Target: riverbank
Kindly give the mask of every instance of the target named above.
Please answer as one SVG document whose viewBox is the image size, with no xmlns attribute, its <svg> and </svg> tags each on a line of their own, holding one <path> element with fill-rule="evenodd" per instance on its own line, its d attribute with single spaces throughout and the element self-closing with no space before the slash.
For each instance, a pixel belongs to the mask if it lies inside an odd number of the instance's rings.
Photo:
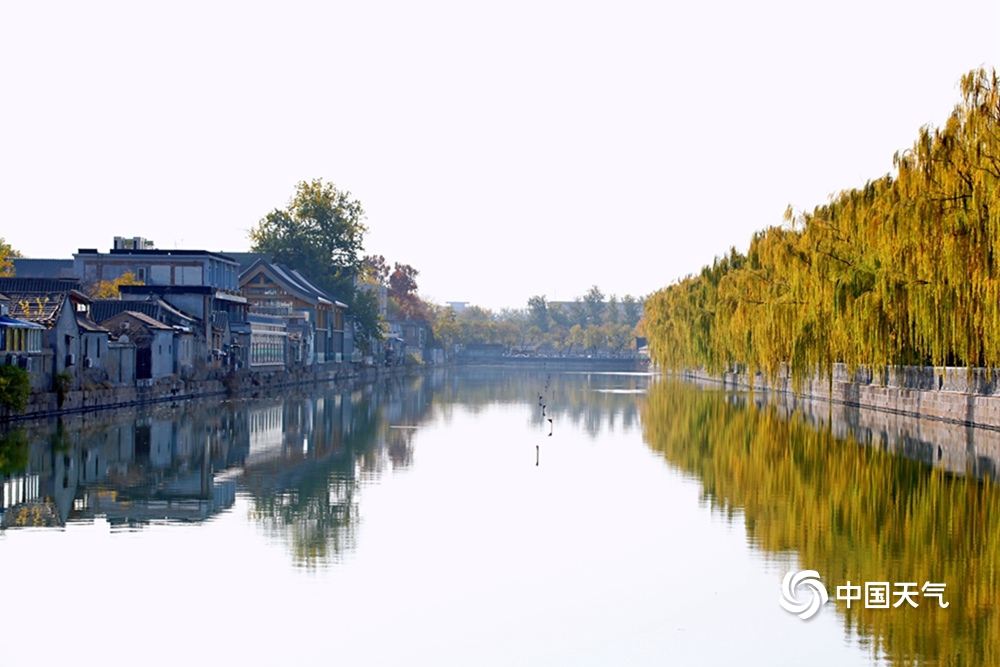
<svg viewBox="0 0 1000 667">
<path fill-rule="evenodd" d="M 9 418 L 11 422 L 62 415 L 216 396 L 223 397 L 252 396 L 257 393 L 287 387 L 373 381 L 385 376 L 407 374 L 408 366 L 378 367 L 352 363 L 321 364 L 307 370 L 222 374 L 205 380 L 185 380 L 170 378 L 137 386 L 121 387 L 91 387 L 66 392 L 61 399 L 57 392 L 43 392 L 32 394 L 24 412 Z"/>
<path fill-rule="evenodd" d="M 889 368 L 877 373 L 865 368 L 851 374 L 844 364 L 835 364 L 832 379 L 814 379 L 802 382 L 801 387 L 795 389 L 790 378 L 783 378 L 772 384 L 760 375 L 753 378 L 753 386 L 756 390 L 769 391 L 855 407 L 866 408 L 903 416 L 937 420 L 955 424 L 1000 431 L 1000 372 L 987 370 L 946 367 L 917 367 Z M 702 371 L 684 371 L 683 377 L 738 389 L 750 389 L 751 379 L 747 374 L 730 373 L 714 376 Z"/>
</svg>

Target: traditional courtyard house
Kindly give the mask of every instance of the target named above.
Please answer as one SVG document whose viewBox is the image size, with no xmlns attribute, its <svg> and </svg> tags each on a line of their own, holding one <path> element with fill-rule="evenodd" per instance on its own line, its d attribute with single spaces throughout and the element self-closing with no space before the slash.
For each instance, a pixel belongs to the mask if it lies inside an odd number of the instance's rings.
<svg viewBox="0 0 1000 667">
<path fill-rule="evenodd" d="M 316 338 L 317 360 L 323 355 L 320 363 L 341 362 L 349 361 L 352 347 L 348 343 L 345 327 L 347 305 L 322 290 L 297 270 L 293 269 L 289 273 L 301 284 L 325 301 L 329 301 L 333 305 L 331 310 L 318 310 L 316 322 Z"/>
<path fill-rule="evenodd" d="M 80 340 L 80 375 L 82 383 L 94 385 L 109 380 L 107 371 L 109 335 L 108 330 L 98 325 L 81 313 L 76 313 L 77 327 Z"/>
<path fill-rule="evenodd" d="M 182 312 L 161 299 L 151 296 L 143 300 L 95 299 L 91 305 L 92 319 L 96 322 L 104 322 L 126 311 L 139 312 L 172 328 L 174 332 L 174 372 L 184 379 L 192 377 L 205 368 L 204 358 L 198 351 L 208 349 L 197 318 Z"/>
<path fill-rule="evenodd" d="M 0 278 L 0 292 L 9 298 L 9 314 L 12 318 L 40 325 L 45 328 L 42 353 L 31 356 L 29 370 L 33 376 L 33 386 L 46 389 L 50 388 L 55 374 L 67 373 L 70 377 L 70 389 L 76 389 L 80 387 L 81 357 L 81 341 L 77 314 L 87 316 L 91 299 L 77 289 L 80 281 L 70 280 L 15 278 Z"/>
<path fill-rule="evenodd" d="M 116 239 L 116 247 L 106 254 L 93 249 L 82 249 L 73 256 L 76 275 L 87 285 L 115 279 L 129 272 L 143 285 L 124 285 L 119 288 L 122 300 L 145 301 L 151 297 L 163 300 L 178 311 L 197 319 L 200 339 L 204 343 L 198 360 L 209 368 L 222 368 L 231 342 L 228 335 L 230 323 L 245 321 L 246 299 L 239 294 L 238 263 L 225 255 L 203 250 L 166 250 L 151 248 L 144 239 Z"/>
<path fill-rule="evenodd" d="M 154 296 L 149 296 L 143 300 L 95 299 L 91 304 L 91 319 L 97 322 L 104 321 L 114 316 L 126 311 L 140 312 L 168 326 L 192 329 L 196 328 L 198 324 L 198 318 L 178 310 L 165 301 Z"/>
<path fill-rule="evenodd" d="M 41 325 L 9 317 L 9 299 L 6 295 L 0 294 L 0 364 L 9 364 L 16 365 L 30 372 L 32 367 L 41 368 L 43 352 L 43 340 L 46 329 Z M 42 390 L 47 388 L 37 374 L 32 374 L 32 385 L 34 390 Z M 32 363 L 32 357 L 36 357 L 36 361 Z"/>
<path fill-rule="evenodd" d="M 137 381 L 148 380 L 154 381 L 174 374 L 174 329 L 142 313 L 126 311 L 100 323 L 119 343 L 130 342 L 135 346 L 135 377 Z"/>
<path fill-rule="evenodd" d="M 347 306 L 320 289 L 299 272 L 270 262 L 262 257 L 247 266 L 240 276 L 240 287 L 248 302 L 250 314 L 282 318 L 286 324 L 285 337 L 289 343 L 288 364 L 308 366 L 314 363 L 340 362 L 345 360 L 344 320 Z M 276 344 L 281 332 L 260 320 L 256 329 L 258 340 L 266 341 L 265 349 Z"/>
</svg>

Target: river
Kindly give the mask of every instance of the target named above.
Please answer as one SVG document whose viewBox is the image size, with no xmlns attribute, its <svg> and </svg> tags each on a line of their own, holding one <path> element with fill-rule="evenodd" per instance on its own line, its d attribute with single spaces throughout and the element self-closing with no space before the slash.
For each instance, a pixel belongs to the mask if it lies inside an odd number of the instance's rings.
<svg viewBox="0 0 1000 667">
<path fill-rule="evenodd" d="M 800 406 L 637 374 L 578 373 L 472 368 L 387 380 L 346 391 L 310 389 L 222 402 L 193 402 L 19 424 L 0 433 L 0 572 L 5 664 L 120 664 L 568 665 L 1000 665 L 997 611 L 1000 498 L 990 464 L 959 466 L 931 442 L 875 431 L 827 406 Z M 819 581 L 830 599 L 805 620 L 778 604 L 783 596 L 800 605 L 819 595 Z M 782 593 L 786 573 L 815 570 L 817 576 Z M 877 587 L 884 583 L 889 606 L 877 609 Z"/>
</svg>

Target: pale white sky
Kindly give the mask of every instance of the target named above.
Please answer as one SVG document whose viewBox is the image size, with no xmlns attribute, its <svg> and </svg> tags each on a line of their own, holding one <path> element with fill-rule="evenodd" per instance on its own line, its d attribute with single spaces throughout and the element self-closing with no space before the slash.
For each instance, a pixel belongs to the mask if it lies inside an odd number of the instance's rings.
<svg viewBox="0 0 1000 667">
<path fill-rule="evenodd" d="M 1000 65 L 1000 13 L 997 0 L 904 1 L 614 2 L 367 2 L 168 2 L 0 2 L 0 235 L 29 257 L 68 257 L 79 247 L 109 248 L 114 235 L 145 236 L 162 248 L 248 249 L 247 230 L 269 211 L 286 204 L 297 181 L 320 177 L 350 191 L 367 210 L 366 251 L 416 266 L 423 296 L 521 308 L 533 293 L 568 300 L 597 283 L 606 293 L 645 294 L 699 268 L 732 245 L 745 250 L 753 231 L 779 222 L 787 203 L 804 210 L 890 170 L 893 152 L 910 147 L 921 124 L 941 124 L 958 100 L 957 81 L 970 68 Z"/>
</svg>

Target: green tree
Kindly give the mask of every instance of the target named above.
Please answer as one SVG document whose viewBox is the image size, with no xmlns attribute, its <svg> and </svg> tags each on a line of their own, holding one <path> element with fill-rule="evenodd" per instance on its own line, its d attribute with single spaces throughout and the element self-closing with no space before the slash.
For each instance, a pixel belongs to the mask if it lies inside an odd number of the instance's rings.
<svg viewBox="0 0 1000 667">
<path fill-rule="evenodd" d="M 0 276 L 10 277 L 14 275 L 15 271 L 12 259 L 22 257 L 21 253 L 14 249 L 0 236 Z"/>
<path fill-rule="evenodd" d="M 528 303 L 528 308 L 530 323 L 536 327 L 542 333 L 548 332 L 549 328 L 549 321 L 548 306 L 545 295 L 537 295 L 529 298 Z"/>
<path fill-rule="evenodd" d="M 451 356 L 452 350 L 455 343 L 458 342 L 461 335 L 461 328 L 457 320 L 457 316 L 454 310 L 450 305 L 438 312 L 436 317 L 432 326 L 432 332 L 435 338 L 442 343 L 446 356 Z"/>
<path fill-rule="evenodd" d="M 578 325 L 582 328 L 586 327 L 588 323 L 588 311 L 586 303 L 578 297 L 569 305 L 569 322 L 573 325 Z"/>
<path fill-rule="evenodd" d="M 608 297 L 607 307 L 605 311 L 604 318 L 605 322 L 617 324 L 620 318 L 619 306 L 619 302 L 615 294 Z"/>
<path fill-rule="evenodd" d="M 389 286 L 389 277 L 391 272 L 388 264 L 383 255 L 366 255 L 362 261 L 362 273 L 365 279 L 375 284 Z"/>
<path fill-rule="evenodd" d="M 564 341 L 564 348 L 567 355 L 572 354 L 572 352 L 574 345 L 579 345 L 583 346 L 585 342 L 584 337 L 584 328 L 579 324 L 574 324 L 570 329 Z"/>
<path fill-rule="evenodd" d="M 583 332 L 583 344 L 585 349 L 590 350 L 591 354 L 596 354 L 599 348 L 605 345 L 607 337 L 603 327 L 591 323 Z"/>
<path fill-rule="evenodd" d="M 360 202 L 352 197 L 350 193 L 320 179 L 298 183 L 294 194 L 284 209 L 274 209 L 249 231 L 253 251 L 268 254 L 275 261 L 300 271 L 326 292 L 348 304 L 348 317 L 353 321 L 361 350 L 369 350 L 372 342 L 382 335 L 381 322 L 376 294 L 374 304 L 370 292 L 355 288 L 358 283 L 363 282 L 361 253 L 367 228 L 363 223 L 365 214 Z"/>
<path fill-rule="evenodd" d="M 637 299 L 630 294 L 626 294 L 621 300 L 621 304 L 623 313 L 623 322 L 633 328 L 638 325 L 642 312 L 642 301 Z"/>
<path fill-rule="evenodd" d="M 365 284 L 361 284 L 355 291 L 354 299 L 351 305 L 351 314 L 354 324 L 355 340 L 359 349 L 366 355 L 371 355 L 374 342 L 385 340 L 385 335 L 380 310 L 378 287 Z"/>
<path fill-rule="evenodd" d="M 23 412 L 31 392 L 30 381 L 30 376 L 28 372 L 14 365 L 5 364 L 0 366 L 0 417 L 5 417 Z"/>
<path fill-rule="evenodd" d="M 360 201 L 351 198 L 350 193 L 320 179 L 298 183 L 294 194 L 285 209 L 276 209 L 263 218 L 250 232 L 253 251 L 269 254 L 275 261 L 299 270 L 332 295 L 350 302 L 354 299 L 354 281 L 360 270 L 364 234 L 368 231 L 363 222 L 365 214 Z"/>
<path fill-rule="evenodd" d="M 605 309 L 605 302 L 604 304 L 605 294 L 594 284 L 583 298 L 585 306 L 587 324 L 601 325 Z M 581 325 L 586 325 L 582 321 Z"/>
<path fill-rule="evenodd" d="M 470 306 L 459 314 L 457 320 L 462 332 L 460 340 L 461 344 L 488 344 L 498 342 L 498 332 L 493 318 L 493 314 L 490 310 L 477 306 Z"/>
<path fill-rule="evenodd" d="M 634 328 L 622 323 L 607 322 L 602 327 L 606 338 L 607 344 L 613 354 L 620 354 L 622 350 L 633 346 L 635 338 L 634 332 Z"/>
<path fill-rule="evenodd" d="M 509 353 L 513 347 L 522 343 L 524 339 L 524 335 L 516 320 L 504 318 L 495 323 L 495 332 L 496 340 L 504 346 L 504 352 Z"/>
</svg>

